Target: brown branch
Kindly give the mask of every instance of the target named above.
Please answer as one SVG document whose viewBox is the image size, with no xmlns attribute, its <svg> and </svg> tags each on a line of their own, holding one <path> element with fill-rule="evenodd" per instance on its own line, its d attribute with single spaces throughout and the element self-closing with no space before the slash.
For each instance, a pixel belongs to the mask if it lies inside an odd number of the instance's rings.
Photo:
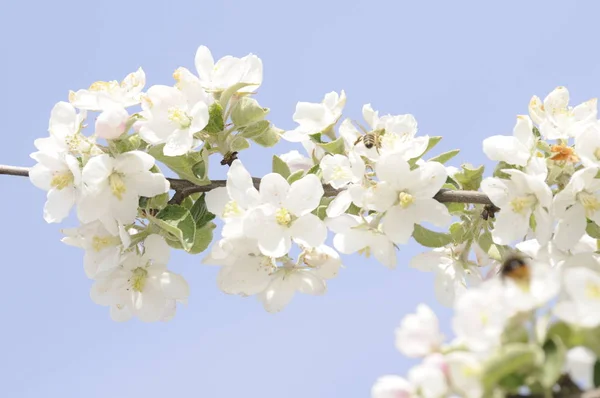
<svg viewBox="0 0 600 398">
<path fill-rule="evenodd" d="M 186 197 L 194 193 L 207 192 L 219 187 L 224 187 L 226 184 L 226 180 L 215 180 L 206 185 L 200 186 L 186 180 L 171 178 L 167 178 L 171 185 L 171 189 L 175 191 L 175 195 L 171 198 L 170 203 L 180 203 Z M 463 203 L 486 204 L 491 204 L 490 199 L 484 194 L 480 192 L 442 189 L 433 198 L 442 203 Z M 29 168 L 0 165 L 0 175 L 28 176 Z M 329 185 L 324 185 L 325 196 L 330 197 L 337 195 L 340 191 L 335 189 Z M 260 182 L 260 178 L 253 177 L 254 186 L 258 189 Z"/>
</svg>

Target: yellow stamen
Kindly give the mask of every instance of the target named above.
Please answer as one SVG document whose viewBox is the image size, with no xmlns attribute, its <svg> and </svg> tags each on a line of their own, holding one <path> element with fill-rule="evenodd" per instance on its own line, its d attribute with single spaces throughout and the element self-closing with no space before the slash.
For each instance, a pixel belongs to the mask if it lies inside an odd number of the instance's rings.
<svg viewBox="0 0 600 398">
<path fill-rule="evenodd" d="M 142 292 L 145 286 L 148 274 L 148 271 L 141 267 L 138 267 L 132 272 L 132 276 L 130 280 L 132 289 L 137 292 Z"/>
<path fill-rule="evenodd" d="M 406 208 L 410 206 L 415 200 L 413 196 L 411 194 L 404 192 L 400 192 L 398 196 L 399 200 L 399 203 L 402 208 Z"/>
<path fill-rule="evenodd" d="M 234 201 L 233 200 L 228 202 L 225 206 L 223 211 L 222 218 L 229 218 L 238 216 L 242 215 L 242 211 L 238 204 Z"/>
<path fill-rule="evenodd" d="M 593 217 L 594 213 L 600 210 L 600 202 L 597 197 L 593 194 L 586 192 L 580 192 L 577 197 L 584 208 L 588 218 Z"/>
<path fill-rule="evenodd" d="M 289 226 L 292 220 L 292 217 L 288 210 L 283 208 L 279 208 L 275 213 L 275 217 L 278 224 L 284 226 Z"/>
<path fill-rule="evenodd" d="M 112 192 L 114 196 L 121 200 L 122 200 L 124 194 L 127 190 L 121 174 L 114 172 L 109 177 L 109 184 Z"/>
<path fill-rule="evenodd" d="M 52 179 L 50 183 L 51 186 L 56 189 L 61 190 L 73 184 L 74 180 L 74 175 L 70 172 L 67 172 L 63 173 L 55 174 Z"/>
<path fill-rule="evenodd" d="M 89 88 L 89 91 L 98 92 L 110 92 L 115 90 L 120 85 L 115 81 L 106 82 L 102 81 L 99 81 L 92 83 Z"/>
<path fill-rule="evenodd" d="M 531 209 L 535 205 L 537 201 L 534 195 L 528 195 L 527 196 L 519 197 L 513 199 L 510 204 L 514 212 L 521 214 L 523 214 L 527 211 Z"/>
<path fill-rule="evenodd" d="M 110 236 L 94 236 L 92 239 L 92 247 L 95 252 L 99 252 L 106 248 L 118 245 L 120 241 L 117 237 L 108 235 Z"/>
<path fill-rule="evenodd" d="M 190 127 L 192 120 L 185 112 L 178 108 L 173 107 L 168 109 L 168 119 L 180 125 L 181 129 L 185 129 Z"/>
</svg>

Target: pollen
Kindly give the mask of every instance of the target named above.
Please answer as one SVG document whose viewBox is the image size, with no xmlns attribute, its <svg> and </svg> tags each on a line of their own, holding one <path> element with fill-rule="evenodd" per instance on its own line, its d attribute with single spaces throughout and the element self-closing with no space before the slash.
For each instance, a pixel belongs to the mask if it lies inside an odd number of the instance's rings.
<svg viewBox="0 0 600 398">
<path fill-rule="evenodd" d="M 152 108 L 154 105 L 153 101 L 152 101 L 148 95 L 142 95 L 141 97 L 141 101 L 145 103 L 149 108 Z"/>
<path fill-rule="evenodd" d="M 350 177 L 347 169 L 346 169 L 339 165 L 335 165 L 332 175 L 332 179 L 335 180 L 345 179 L 349 177 Z"/>
<path fill-rule="evenodd" d="M 400 206 L 403 208 L 406 208 L 410 206 L 415 200 L 415 199 L 411 194 L 404 192 L 400 192 L 398 196 Z"/>
<path fill-rule="evenodd" d="M 600 210 L 600 202 L 597 197 L 593 194 L 586 192 L 580 192 L 577 197 L 580 202 L 583 206 L 585 210 L 587 217 L 593 217 L 594 213 Z"/>
<path fill-rule="evenodd" d="M 142 292 L 145 286 L 147 279 L 148 275 L 148 271 L 141 267 L 137 267 L 139 268 L 134 269 L 132 273 L 132 277 L 130 279 L 131 287 L 134 291 L 138 292 Z"/>
<path fill-rule="evenodd" d="M 236 217 L 242 215 L 242 211 L 237 202 L 232 200 L 227 203 L 224 208 L 222 216 L 223 218 L 227 218 Z"/>
<path fill-rule="evenodd" d="M 510 203 L 511 207 L 515 213 L 523 214 L 532 208 L 537 202 L 536 198 L 532 195 L 526 195 L 528 196 L 518 197 L 513 199 Z"/>
<path fill-rule="evenodd" d="M 116 246 L 120 242 L 117 237 L 111 236 L 94 236 L 92 239 L 92 247 L 95 252 L 99 252 L 109 247 Z"/>
<path fill-rule="evenodd" d="M 292 217 L 288 210 L 283 208 L 279 208 L 275 213 L 275 218 L 278 224 L 283 226 L 287 226 L 291 225 Z"/>
<path fill-rule="evenodd" d="M 371 250 L 370 246 L 367 246 L 362 249 L 361 249 L 357 252 L 359 256 L 360 255 L 365 255 L 366 258 L 369 258 L 371 254 Z"/>
<path fill-rule="evenodd" d="M 596 300 L 600 299 L 600 285 L 592 282 L 588 282 L 586 285 L 585 289 L 585 293 L 586 297 L 592 299 L 596 299 Z"/>
<path fill-rule="evenodd" d="M 98 92 L 111 92 L 115 90 L 119 85 L 116 81 L 107 82 L 103 81 L 99 81 L 92 83 L 89 88 L 89 91 Z"/>
<path fill-rule="evenodd" d="M 181 68 L 178 68 L 174 71 L 173 76 L 174 80 L 179 83 L 181 81 L 182 77 L 182 75 Z"/>
<path fill-rule="evenodd" d="M 551 153 L 556 153 L 549 158 L 552 160 L 559 161 L 563 161 L 575 163 L 579 161 L 578 157 L 575 153 L 573 148 L 568 146 L 564 144 L 558 145 L 551 145 Z"/>
<path fill-rule="evenodd" d="M 114 196 L 121 200 L 123 199 L 123 195 L 127 190 L 125 183 L 124 183 L 122 174 L 114 172 L 109 177 L 109 184 L 112 192 Z"/>
<path fill-rule="evenodd" d="M 192 122 L 192 118 L 189 117 L 186 112 L 176 107 L 172 107 L 168 109 L 168 119 L 173 122 L 179 125 L 181 129 L 185 129 L 189 128 Z"/>
<path fill-rule="evenodd" d="M 50 183 L 51 186 L 56 189 L 61 190 L 73 184 L 74 178 L 73 174 L 70 172 L 66 172 L 64 173 L 58 173 L 54 175 Z"/>
</svg>

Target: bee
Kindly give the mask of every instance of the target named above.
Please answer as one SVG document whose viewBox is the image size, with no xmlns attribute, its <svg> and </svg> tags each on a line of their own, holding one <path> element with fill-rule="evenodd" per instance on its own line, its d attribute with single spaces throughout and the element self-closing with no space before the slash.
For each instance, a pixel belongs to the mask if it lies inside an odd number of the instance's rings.
<svg viewBox="0 0 600 398">
<path fill-rule="evenodd" d="M 379 130 L 374 130 L 366 133 L 362 135 L 355 141 L 354 145 L 356 145 L 362 141 L 367 149 L 371 149 L 371 148 L 375 147 L 378 153 L 381 146 L 381 136 L 384 132 L 384 129 L 377 129 Z"/>
<path fill-rule="evenodd" d="M 481 218 L 486 221 L 490 218 L 495 218 L 495 213 L 500 211 L 500 208 L 492 204 L 489 204 L 484 206 L 483 210 L 481 213 Z"/>
<path fill-rule="evenodd" d="M 531 274 L 530 267 L 526 259 L 522 256 L 518 254 L 509 254 L 504 260 L 499 273 L 504 278 L 509 278 L 516 282 L 520 284 L 524 284 L 528 285 L 530 280 Z"/>
<path fill-rule="evenodd" d="M 237 156 L 238 152 L 236 151 L 232 152 L 230 152 L 226 153 L 220 163 L 222 165 L 226 165 L 231 166 L 234 160 L 238 159 Z"/>
</svg>

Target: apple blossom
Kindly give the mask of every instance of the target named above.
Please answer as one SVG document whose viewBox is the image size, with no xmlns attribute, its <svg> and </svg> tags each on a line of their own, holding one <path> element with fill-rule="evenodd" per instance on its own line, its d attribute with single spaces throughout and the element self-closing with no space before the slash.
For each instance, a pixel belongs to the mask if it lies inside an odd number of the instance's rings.
<svg viewBox="0 0 600 398">
<path fill-rule="evenodd" d="M 262 84 L 263 76 L 263 68 L 262 61 L 256 55 L 250 54 L 241 58 L 226 56 L 222 58 L 215 63 L 211 51 L 205 46 L 200 46 L 197 50 L 195 58 L 195 65 L 200 78 L 200 81 L 206 90 L 212 92 L 220 92 L 241 83 L 249 84 L 237 90 L 237 92 L 244 93 L 250 93 L 256 90 Z"/>
<path fill-rule="evenodd" d="M 141 67 L 135 72 L 131 73 L 126 76 L 122 82 L 112 81 L 107 82 L 103 81 L 94 82 L 87 90 L 69 91 L 69 100 L 72 105 L 79 109 L 85 110 L 100 111 L 116 106 L 126 108 L 140 103 L 140 96 L 146 82 L 146 75 Z"/>
<path fill-rule="evenodd" d="M 318 103 L 298 102 L 293 118 L 293 120 L 300 125 L 296 129 L 285 132 L 282 137 L 286 140 L 292 142 L 300 142 L 308 139 L 309 135 L 318 133 L 326 130 L 335 125 L 341 116 L 342 110 L 346 102 L 346 96 L 343 89 L 340 94 L 333 92 L 326 94 L 322 102 Z"/>
<path fill-rule="evenodd" d="M 415 314 L 408 314 L 403 318 L 400 326 L 395 330 L 396 340 L 396 348 L 403 354 L 409 357 L 423 357 L 439 350 L 444 338 L 439 329 L 439 323 L 437 317 L 429 307 L 424 304 L 418 304 Z"/>
<path fill-rule="evenodd" d="M 554 308 L 554 314 L 561 319 L 572 324 L 588 328 L 595 327 L 600 325 L 600 272 L 588 268 L 580 267 L 571 267 L 564 270 L 563 274 L 564 284 L 564 289 L 567 297 L 559 302 Z"/>
</svg>

